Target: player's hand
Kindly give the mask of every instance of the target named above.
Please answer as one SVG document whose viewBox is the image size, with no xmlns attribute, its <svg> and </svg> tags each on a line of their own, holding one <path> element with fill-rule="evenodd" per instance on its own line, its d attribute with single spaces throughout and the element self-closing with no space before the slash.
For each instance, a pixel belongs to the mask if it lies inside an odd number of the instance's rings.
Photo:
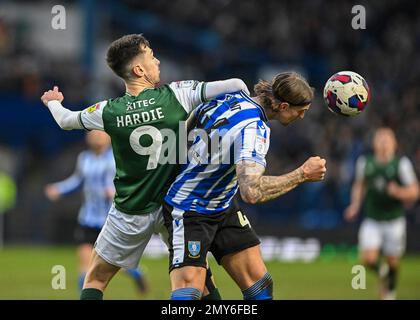
<svg viewBox="0 0 420 320">
<path fill-rule="evenodd" d="M 318 156 L 314 157 L 310 157 L 301 167 L 301 168 L 303 172 L 303 176 L 305 181 L 310 182 L 320 181 L 324 179 L 326 172 L 326 160 L 321 158 Z"/>
<path fill-rule="evenodd" d="M 351 204 L 345 209 L 344 213 L 344 217 L 346 221 L 353 221 L 357 216 L 359 211 L 359 207 Z"/>
<path fill-rule="evenodd" d="M 46 186 L 44 192 L 45 190 L 45 194 L 50 201 L 55 201 L 59 199 L 61 195 L 58 189 L 55 185 L 51 184 L 50 184 Z"/>
<path fill-rule="evenodd" d="M 399 195 L 399 192 L 400 188 L 398 184 L 396 182 L 392 181 L 387 185 L 387 192 L 389 196 L 394 198 L 398 199 Z"/>
<path fill-rule="evenodd" d="M 62 92 L 60 92 L 58 86 L 54 86 L 53 90 L 49 90 L 45 92 L 44 93 L 41 97 L 41 101 L 43 102 L 45 106 L 47 106 L 49 101 L 57 100 L 61 103 L 64 99 Z"/>
</svg>

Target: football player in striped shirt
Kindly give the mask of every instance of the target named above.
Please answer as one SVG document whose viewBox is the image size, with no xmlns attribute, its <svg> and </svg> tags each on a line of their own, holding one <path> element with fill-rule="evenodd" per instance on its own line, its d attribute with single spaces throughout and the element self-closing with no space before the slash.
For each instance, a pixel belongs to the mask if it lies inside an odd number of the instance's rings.
<svg viewBox="0 0 420 320">
<path fill-rule="evenodd" d="M 86 272 L 88 268 L 93 246 L 105 222 L 109 210 L 111 206 L 115 191 L 113 181 L 115 174 L 115 163 L 110 145 L 110 141 L 109 137 L 104 131 L 93 130 L 87 133 L 86 139 L 89 149 L 80 153 L 77 159 L 76 168 L 73 174 L 65 180 L 47 185 L 45 189 L 46 196 L 52 201 L 56 201 L 63 196 L 67 195 L 80 189 L 81 188 L 83 192 L 83 202 L 78 214 L 78 224 L 76 228 L 74 236 L 78 246 L 79 271 L 78 284 L 80 291 L 82 289 Z M 138 267 L 125 270 L 130 277 L 132 277 L 139 292 L 143 294 L 147 292 L 147 283 Z"/>
<path fill-rule="evenodd" d="M 190 156 L 165 197 L 164 212 L 165 225 L 169 231 L 170 271 L 172 290 L 171 299 L 200 299 L 203 291 L 206 272 L 206 255 L 209 250 L 242 290 L 244 299 L 258 300 L 272 299 L 273 282 L 262 259 L 258 238 L 245 215 L 232 200 L 239 187 L 243 201 L 253 204 L 265 202 L 274 199 L 291 190 L 303 182 L 323 180 L 326 170 L 326 161 L 318 157 L 312 157 L 294 171 L 280 176 L 264 176 L 266 163 L 265 157 L 269 147 L 270 135 L 269 120 L 274 120 L 286 125 L 303 118 L 313 99 L 313 90 L 303 77 L 293 72 L 286 72 L 278 75 L 270 82 L 261 80 L 255 87 L 256 97 L 251 97 L 242 91 L 222 95 L 198 107 L 195 112 L 196 122 L 196 138 L 189 151 Z"/>
<path fill-rule="evenodd" d="M 116 175 L 114 181 L 116 192 L 113 203 L 104 226 L 97 240 L 80 299 L 102 299 L 104 291 L 112 278 L 120 268 L 133 268 L 137 266 L 147 244 L 153 233 L 167 233 L 163 224 L 162 205 L 163 198 L 178 169 L 177 161 L 173 162 L 160 161 L 166 157 L 177 159 L 182 156 L 182 152 L 178 152 L 177 143 L 164 144 L 162 132 L 171 132 L 176 141 L 182 141 L 181 133 L 183 128 L 179 123 L 187 120 L 189 116 L 198 105 L 223 93 L 248 89 L 241 79 L 208 82 L 190 81 L 180 81 L 157 87 L 160 80 L 160 61 L 156 58 L 148 41 L 139 33 L 121 37 L 112 43 L 107 52 L 107 63 L 114 73 L 124 80 L 126 88 L 125 94 L 117 98 L 105 100 L 81 111 L 72 111 L 62 107 L 63 95 L 56 86 L 42 95 L 41 100 L 48 108 L 61 128 L 65 130 L 77 129 L 102 130 L 110 135 L 116 167 Z M 217 292 L 208 296 L 220 297 Z M 168 239 L 165 234 L 162 239 Z"/>
</svg>

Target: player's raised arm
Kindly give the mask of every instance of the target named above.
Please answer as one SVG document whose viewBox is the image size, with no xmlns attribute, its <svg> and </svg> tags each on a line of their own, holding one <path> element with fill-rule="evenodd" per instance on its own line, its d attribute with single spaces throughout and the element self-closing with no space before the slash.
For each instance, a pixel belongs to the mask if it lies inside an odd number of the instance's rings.
<svg viewBox="0 0 420 320">
<path fill-rule="evenodd" d="M 60 92 L 58 87 L 54 86 L 53 90 L 49 90 L 45 92 L 41 97 L 41 101 L 47 106 L 54 118 L 57 123 L 62 129 L 66 130 L 79 129 L 83 129 L 83 127 L 80 123 L 79 118 L 79 112 L 72 111 L 67 109 L 63 107 L 61 103 L 64 99 L 62 92 Z"/>
<path fill-rule="evenodd" d="M 238 178 L 239 187 L 241 196 L 244 201 L 251 204 L 262 203 L 276 198 L 293 189 L 303 182 L 318 181 L 323 180 L 326 172 L 326 161 L 319 157 L 311 157 L 300 167 L 289 173 L 279 176 L 264 176 L 265 167 L 257 162 L 246 160 L 239 161 L 236 166 L 236 171 Z"/>
<path fill-rule="evenodd" d="M 54 90 L 45 91 L 41 98 L 42 102 L 48 107 L 58 125 L 65 130 L 79 129 L 94 130 L 104 130 L 102 116 L 103 108 L 107 105 L 107 101 L 101 101 L 81 111 L 72 111 L 64 107 L 61 103 L 64 99 L 63 95 L 57 86 L 54 86 Z"/>
</svg>

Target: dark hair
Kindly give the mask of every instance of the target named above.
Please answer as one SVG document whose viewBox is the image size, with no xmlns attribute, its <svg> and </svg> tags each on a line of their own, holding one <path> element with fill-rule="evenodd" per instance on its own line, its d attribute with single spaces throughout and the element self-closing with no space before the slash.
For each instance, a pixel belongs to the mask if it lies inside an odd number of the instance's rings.
<svg viewBox="0 0 420 320">
<path fill-rule="evenodd" d="M 106 60 L 108 65 L 117 75 L 125 80 L 131 79 L 131 71 L 129 65 L 133 58 L 140 54 L 144 52 L 145 47 L 150 47 L 148 40 L 141 34 L 129 34 L 131 35 L 126 35 L 112 42 L 107 52 Z"/>
<path fill-rule="evenodd" d="M 311 103 L 314 96 L 314 88 L 310 87 L 304 77 L 295 72 L 283 72 L 274 77 L 274 78 L 270 83 L 269 81 L 261 80 L 254 86 L 254 91 L 262 100 L 263 105 L 267 106 L 271 106 L 273 102 L 277 101 L 280 102 L 286 102 L 293 107 L 300 107 L 305 106 Z"/>
</svg>

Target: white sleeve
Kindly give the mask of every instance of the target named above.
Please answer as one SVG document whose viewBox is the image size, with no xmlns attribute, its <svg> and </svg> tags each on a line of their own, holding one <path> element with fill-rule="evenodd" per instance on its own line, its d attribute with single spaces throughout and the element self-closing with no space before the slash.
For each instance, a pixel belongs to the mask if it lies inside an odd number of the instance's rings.
<svg viewBox="0 0 420 320">
<path fill-rule="evenodd" d="M 403 157 L 400 159 L 398 171 L 399 177 L 403 185 L 406 186 L 412 185 L 412 184 L 417 182 L 417 178 L 412 164 L 410 160 L 406 157 Z"/>
<path fill-rule="evenodd" d="M 179 81 L 170 83 L 169 86 L 174 93 L 177 99 L 183 107 L 189 115 L 198 105 L 204 101 L 204 89 L 207 83 L 203 82 L 199 82 L 194 80 L 190 80 L 186 81 Z"/>
<path fill-rule="evenodd" d="M 104 107 L 108 104 L 106 100 L 97 103 L 87 108 L 80 112 L 80 121 L 82 126 L 87 130 L 104 130 L 104 126 L 102 116 Z"/>
<path fill-rule="evenodd" d="M 356 164 L 355 173 L 355 181 L 359 181 L 360 182 L 364 180 L 366 163 L 366 159 L 365 156 L 360 156 L 357 160 Z"/>
<path fill-rule="evenodd" d="M 204 95 L 204 100 L 209 100 L 214 98 L 221 94 L 234 92 L 242 90 L 248 95 L 250 94 L 249 90 L 243 80 L 236 78 L 224 80 L 218 81 L 208 82 L 205 88 Z"/>
<path fill-rule="evenodd" d="M 269 148 L 270 134 L 270 129 L 263 121 L 259 120 L 251 123 L 242 129 L 240 133 L 237 137 L 235 141 L 234 150 L 234 162 L 235 164 L 243 160 L 246 160 L 256 162 L 266 167 L 266 162 L 265 158 Z"/>
<path fill-rule="evenodd" d="M 80 111 L 72 111 L 63 107 L 61 103 L 57 100 L 53 100 L 48 102 L 47 106 L 56 122 L 62 129 L 66 130 L 79 129 L 83 129 L 83 128 L 79 120 Z"/>
<path fill-rule="evenodd" d="M 197 106 L 205 101 L 210 100 L 221 94 L 239 91 L 242 90 L 248 94 L 250 93 L 246 85 L 241 79 L 234 78 L 225 80 L 209 82 L 200 82 L 192 80 L 184 81 L 179 81 L 170 83 L 169 86 L 175 94 L 176 98 L 181 104 L 189 115 Z"/>
</svg>

